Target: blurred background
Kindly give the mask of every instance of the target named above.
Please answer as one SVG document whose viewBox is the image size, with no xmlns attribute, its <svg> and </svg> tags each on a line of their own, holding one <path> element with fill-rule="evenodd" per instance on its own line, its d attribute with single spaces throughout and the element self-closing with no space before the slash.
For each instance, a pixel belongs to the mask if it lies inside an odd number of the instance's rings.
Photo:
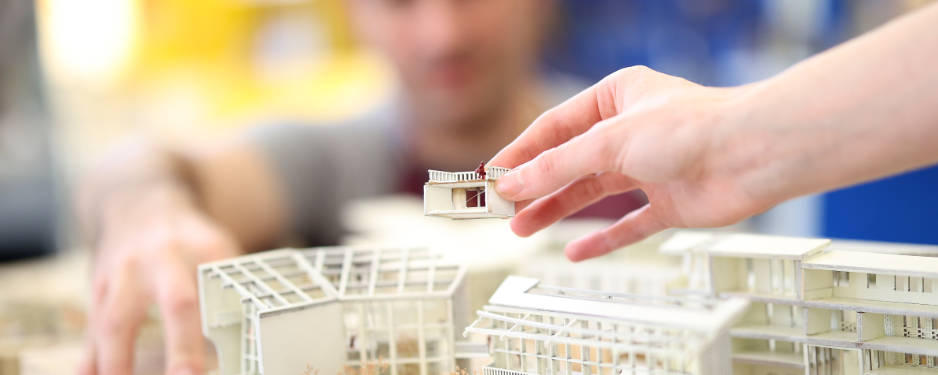
<svg viewBox="0 0 938 375">
<path fill-rule="evenodd" d="M 385 58 L 357 43 L 350 29 L 344 0 L 35 0 L 0 0 L 0 259 L 3 300 L 35 298 L 35 290 L 50 290 L 61 295 L 80 294 L 85 271 L 64 260 L 73 255 L 63 250 L 76 245 L 69 206 L 74 180 L 104 148 L 132 132 L 150 132 L 180 143 L 195 143 L 242 131 L 251 125 L 287 120 L 313 124 L 338 121 L 373 110 L 396 91 L 398 80 Z M 735 85 L 768 77 L 800 60 L 839 43 L 926 3 L 922 1 L 834 0 L 597 0 L 591 1 L 561 0 L 539 64 L 546 75 L 569 75 L 590 83 L 620 68 L 638 64 L 708 85 Z M 743 225 L 748 230 L 781 234 L 937 244 L 938 168 L 928 168 L 876 182 L 788 202 Z M 0 306 L 0 336 L 21 331 L 77 332 L 82 323 L 81 312 L 55 311 L 56 320 L 39 317 L 33 326 L 3 327 L 11 303 Z"/>
</svg>

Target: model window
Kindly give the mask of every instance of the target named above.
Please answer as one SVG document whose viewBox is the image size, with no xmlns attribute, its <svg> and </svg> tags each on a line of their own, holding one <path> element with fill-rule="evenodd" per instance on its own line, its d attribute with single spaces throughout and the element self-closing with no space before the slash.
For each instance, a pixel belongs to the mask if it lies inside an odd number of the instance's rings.
<svg viewBox="0 0 938 375">
<path fill-rule="evenodd" d="M 485 207 L 485 192 L 484 188 L 472 188 L 466 190 L 466 207 Z"/>
</svg>

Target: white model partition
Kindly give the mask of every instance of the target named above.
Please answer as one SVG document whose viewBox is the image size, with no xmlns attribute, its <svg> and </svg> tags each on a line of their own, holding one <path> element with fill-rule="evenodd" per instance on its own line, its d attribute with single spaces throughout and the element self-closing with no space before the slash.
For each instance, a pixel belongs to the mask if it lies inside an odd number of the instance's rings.
<svg viewBox="0 0 938 375">
<path fill-rule="evenodd" d="M 379 369 L 381 373 L 426 375 L 452 371 L 455 367 L 454 300 L 464 277 L 465 268 L 444 262 L 441 256 L 423 249 L 397 249 L 337 247 L 302 250 L 288 249 L 250 255 L 199 266 L 199 280 L 203 331 L 214 343 L 218 352 L 221 374 L 275 374 L 300 373 L 310 367 L 323 374 L 357 372 L 369 367 Z"/>
</svg>

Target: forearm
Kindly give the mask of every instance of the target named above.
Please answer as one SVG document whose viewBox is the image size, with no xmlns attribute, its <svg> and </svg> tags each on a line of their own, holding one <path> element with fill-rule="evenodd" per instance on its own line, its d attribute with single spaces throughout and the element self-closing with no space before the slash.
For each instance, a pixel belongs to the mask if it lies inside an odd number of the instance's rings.
<svg viewBox="0 0 938 375">
<path fill-rule="evenodd" d="M 754 167 L 741 182 L 748 191 L 763 190 L 770 201 L 779 201 L 796 196 L 837 188 L 917 168 L 938 162 L 938 71 L 935 67 L 938 58 L 938 6 L 931 6 L 923 10 L 892 22 L 881 28 L 801 63 L 775 77 L 749 87 L 738 120 L 744 123 L 746 136 L 738 138 L 748 140 Z"/>
</svg>

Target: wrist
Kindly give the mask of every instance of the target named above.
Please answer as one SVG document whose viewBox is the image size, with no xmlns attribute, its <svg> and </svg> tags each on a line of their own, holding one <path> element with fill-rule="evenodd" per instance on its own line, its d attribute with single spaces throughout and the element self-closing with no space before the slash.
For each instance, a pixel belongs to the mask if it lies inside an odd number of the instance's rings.
<svg viewBox="0 0 938 375">
<path fill-rule="evenodd" d="M 760 211 L 801 194 L 799 188 L 803 173 L 809 170 L 809 166 L 801 165 L 803 157 L 798 156 L 806 145 L 805 140 L 797 136 L 800 131 L 789 125 L 795 120 L 790 118 L 791 108 L 773 101 L 771 88 L 777 84 L 774 78 L 728 89 L 732 92 L 722 109 L 721 123 L 715 128 L 715 158 L 710 160 L 709 168 L 722 171 L 729 177 L 740 197 L 755 210 Z"/>
<path fill-rule="evenodd" d="M 171 214 L 176 215 L 187 212 L 198 213 L 198 208 L 194 199 L 186 188 L 177 183 L 165 181 L 161 181 L 132 187 L 127 187 L 114 192 L 101 199 L 96 210 L 93 235 L 94 242 L 98 241 L 108 231 L 123 231 L 125 227 L 141 225 L 147 221 Z"/>
</svg>

